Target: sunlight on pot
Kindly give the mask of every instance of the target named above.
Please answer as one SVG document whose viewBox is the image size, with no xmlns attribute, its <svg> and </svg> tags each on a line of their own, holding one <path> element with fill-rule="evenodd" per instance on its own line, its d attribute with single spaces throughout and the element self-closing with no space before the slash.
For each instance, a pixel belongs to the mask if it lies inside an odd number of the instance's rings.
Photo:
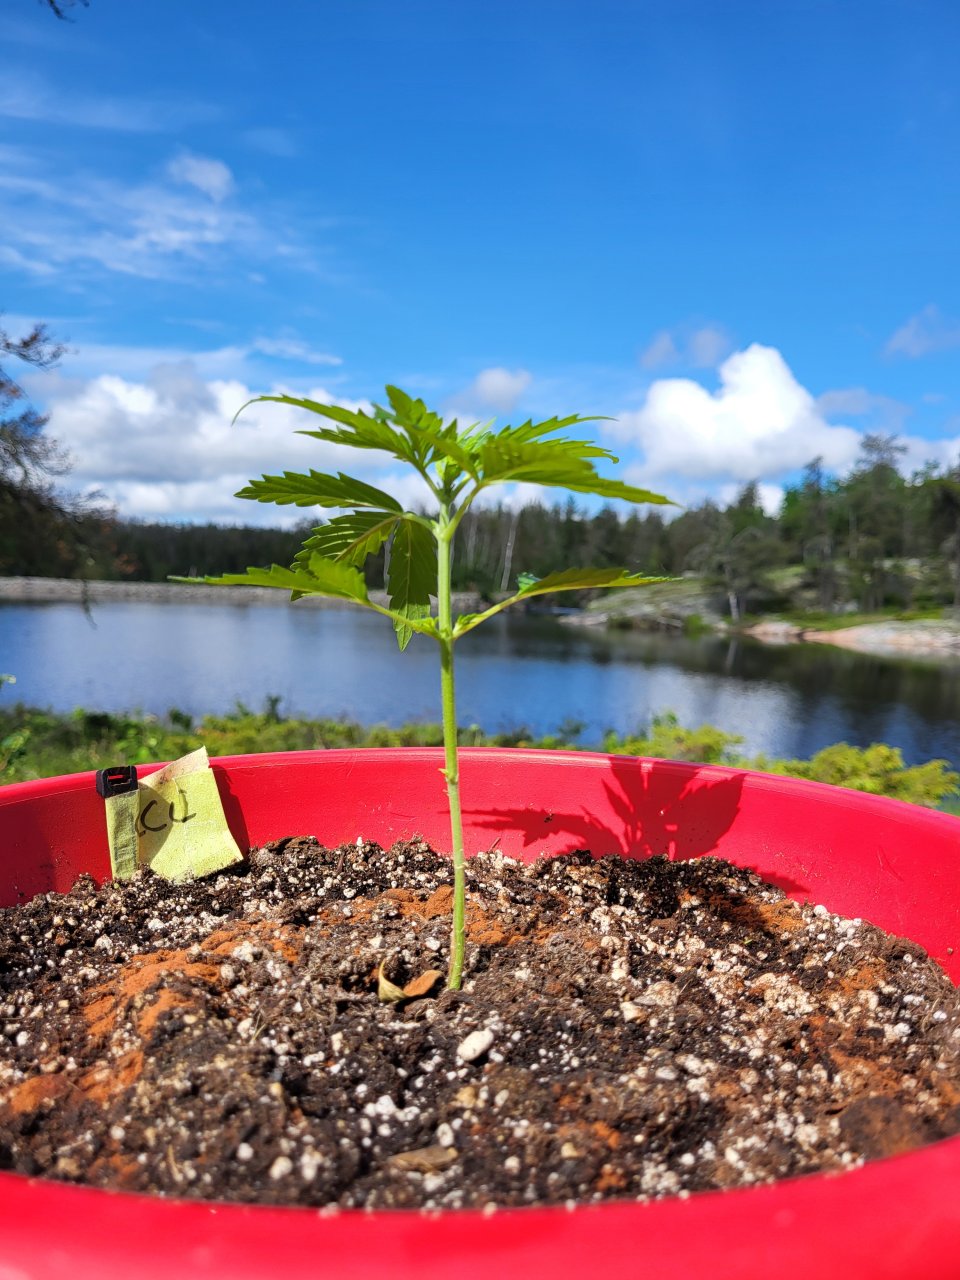
<svg viewBox="0 0 960 1280">
<path fill-rule="evenodd" d="M 572 1211 L 539 1209 L 423 1216 L 410 1213 L 340 1214 L 153 1200 L 1 1175 L 0 1260 L 11 1275 L 158 1279 L 173 1274 L 233 1277 L 331 1275 L 489 1278 L 491 1274 L 583 1275 L 754 1277 L 949 1276 L 960 1250 L 960 1139 L 952 1139 L 838 1176 L 814 1176 L 769 1186 L 641 1204 L 619 1203 Z M 812 900 L 919 942 L 958 981 L 960 967 L 960 821 L 926 810 L 837 788 L 719 768 L 583 754 L 467 749 L 460 754 L 467 852 L 497 847 L 524 860 L 579 849 L 641 857 L 663 853 L 676 860 L 714 854 L 753 868 L 796 898 Z M 401 749 L 240 757 L 213 762 L 228 819 L 241 848 L 294 834 L 313 833 L 330 846 L 362 837 L 386 844 L 418 833 L 441 850 L 450 832 L 439 750 Z M 102 806 L 89 774 L 0 788 L 1 894 L 6 904 L 69 887 L 82 870 L 104 879 L 110 868 Z"/>
</svg>

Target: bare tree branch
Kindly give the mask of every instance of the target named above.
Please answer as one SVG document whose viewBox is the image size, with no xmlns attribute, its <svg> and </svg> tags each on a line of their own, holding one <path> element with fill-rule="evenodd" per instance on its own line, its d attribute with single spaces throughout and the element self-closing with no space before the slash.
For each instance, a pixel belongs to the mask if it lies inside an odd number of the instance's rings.
<svg viewBox="0 0 960 1280">
<path fill-rule="evenodd" d="M 79 3 L 84 7 L 88 7 L 90 0 L 39 0 L 40 4 L 45 4 L 54 13 L 56 17 L 62 20 L 69 21 L 66 10 L 74 6 L 74 4 Z"/>
</svg>

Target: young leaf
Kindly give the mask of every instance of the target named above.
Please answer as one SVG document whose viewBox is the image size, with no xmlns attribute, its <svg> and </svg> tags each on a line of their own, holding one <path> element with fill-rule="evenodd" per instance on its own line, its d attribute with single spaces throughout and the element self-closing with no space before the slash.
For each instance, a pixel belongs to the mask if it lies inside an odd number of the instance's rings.
<svg viewBox="0 0 960 1280">
<path fill-rule="evenodd" d="M 385 388 L 393 411 L 392 421 L 405 432 L 417 447 L 421 431 L 438 432 L 443 430 L 443 422 L 441 417 L 429 410 L 422 400 L 414 399 L 398 388 L 389 385 Z"/>
<path fill-rule="evenodd" d="M 261 586 L 290 590 L 297 597 L 313 594 L 348 599 L 368 605 L 369 599 L 363 575 L 355 568 L 338 561 L 327 560 L 316 554 L 312 554 L 307 564 L 290 569 L 275 564 L 269 568 L 248 568 L 245 573 L 228 574 L 195 578 L 184 577 L 172 578 L 173 581 L 203 583 L 214 585 L 238 585 Z"/>
<path fill-rule="evenodd" d="M 521 442 L 539 439 L 558 430 L 588 422 L 610 420 L 598 415 L 571 415 L 564 418 L 553 418 L 537 423 L 530 420 L 516 427 L 505 426 L 496 434 L 499 438 Z"/>
<path fill-rule="evenodd" d="M 392 543 L 387 583 L 392 611 L 406 620 L 419 620 L 429 616 L 431 595 L 437 592 L 437 551 L 432 532 L 421 524 L 408 519 L 399 523 Z M 402 622 L 396 622 L 395 626 L 399 648 L 404 650 L 412 639 L 413 629 Z"/>
<path fill-rule="evenodd" d="M 557 486 L 596 496 L 622 500 L 634 504 L 676 505 L 672 500 L 660 494 L 632 486 L 614 479 L 597 476 L 585 482 L 575 478 L 568 480 L 561 478 L 534 478 L 534 482 L 552 486 Z"/>
<path fill-rule="evenodd" d="M 542 578 L 526 573 L 518 575 L 518 590 L 514 595 L 501 601 L 479 614 L 465 614 L 458 617 L 454 630 L 455 638 L 460 637 L 493 616 L 519 602 L 536 596 L 555 592 L 596 588 L 617 588 L 622 589 L 654 584 L 671 580 L 663 577 L 648 577 L 619 568 L 576 568 L 555 572 Z"/>
<path fill-rule="evenodd" d="M 480 469 L 484 482 L 530 479 L 532 475 L 553 476 L 569 475 L 583 482 L 595 476 L 593 458 L 616 462 L 616 457 L 607 450 L 584 441 L 547 441 L 535 440 L 519 442 L 495 436 L 483 444 L 479 451 Z"/>
<path fill-rule="evenodd" d="M 573 568 L 552 573 L 540 578 L 527 574 L 521 575 L 518 581 L 519 589 L 512 599 L 517 601 L 535 596 L 554 592 L 603 587 L 608 588 L 627 588 L 653 584 L 669 580 L 662 577 L 649 577 L 620 568 Z"/>
<path fill-rule="evenodd" d="M 315 414 L 341 424 L 339 430 L 324 429 L 298 432 L 332 442 L 343 443 L 359 448 L 383 449 L 406 461 L 412 461 L 408 441 L 379 418 L 372 417 L 361 410 L 351 410 L 342 406 L 322 404 L 312 400 L 280 395 L 263 395 L 246 402 L 234 417 L 234 421 L 251 404 L 263 402 L 273 402 L 306 409 Z"/>
<path fill-rule="evenodd" d="M 373 509 L 353 512 L 332 518 L 328 523 L 315 529 L 295 558 L 295 562 L 305 563 L 314 551 L 327 559 L 341 560 L 354 565 L 362 565 L 368 555 L 375 554 L 390 535 L 401 518 L 396 512 Z"/>
<path fill-rule="evenodd" d="M 414 513 L 378 489 L 343 474 L 331 476 L 315 472 L 262 477 L 242 490 L 240 496 L 281 505 L 317 506 L 346 509 L 307 537 L 291 568 L 253 569 L 203 581 L 277 586 L 290 589 L 294 600 L 305 594 L 340 595 L 392 618 L 401 650 L 415 632 L 431 636 L 441 648 L 441 697 L 444 731 L 444 769 L 450 808 L 454 886 L 448 986 L 454 990 L 462 984 L 466 931 L 466 882 L 459 786 L 453 653 L 455 640 L 511 604 L 537 595 L 594 587 L 632 587 L 661 580 L 618 569 L 568 569 L 539 578 L 522 574 L 516 594 L 478 613 L 464 615 L 454 622 L 450 612 L 453 539 L 469 506 L 485 488 L 497 483 L 524 481 L 627 502 L 667 503 L 663 496 L 597 475 L 598 460 L 617 463 L 614 454 L 587 439 L 565 439 L 555 433 L 593 419 L 574 415 L 494 429 L 494 423 L 478 423 L 462 428 L 455 419 L 446 424 L 422 402 L 393 386 L 387 386 L 388 407 L 374 406 L 372 413 L 283 395 L 256 398 L 306 409 L 331 424 L 300 433 L 327 443 L 379 451 L 408 464 L 433 496 L 437 509 L 435 520 Z M 360 566 L 391 537 L 392 553 L 388 575 L 389 609 L 369 599 Z M 408 998 L 411 992 L 388 982 L 380 966 L 381 999 Z M 436 973 L 430 972 L 417 981 L 433 983 Z M 437 615 L 430 613 L 432 595 L 437 597 Z"/>
<path fill-rule="evenodd" d="M 311 471 L 307 474 L 284 472 L 282 476 L 265 475 L 259 480 L 251 480 L 236 496 L 279 505 L 318 506 L 327 508 L 348 507 L 370 507 L 401 512 L 402 508 L 400 503 L 390 495 L 364 482 L 340 473 L 336 476 Z"/>
<path fill-rule="evenodd" d="M 353 448 L 381 451 L 389 454 L 401 461 L 416 466 L 418 462 L 417 454 L 406 437 L 392 428 L 386 420 L 379 418 L 365 418 L 363 429 L 358 431 L 343 428 L 335 429 L 325 428 L 301 430 L 297 433 L 326 442 L 346 445 Z"/>
</svg>

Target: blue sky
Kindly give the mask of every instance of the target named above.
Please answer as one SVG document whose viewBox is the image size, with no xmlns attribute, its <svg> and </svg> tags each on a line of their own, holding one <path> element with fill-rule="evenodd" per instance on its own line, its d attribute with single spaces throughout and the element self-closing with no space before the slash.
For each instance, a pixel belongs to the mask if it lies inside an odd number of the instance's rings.
<svg viewBox="0 0 960 1280">
<path fill-rule="evenodd" d="M 785 482 L 816 453 L 841 474 L 853 464 L 864 431 L 897 432 L 908 446 L 905 468 L 960 457 L 960 94 L 957 85 L 960 6 L 949 0 L 363 0 L 91 2 L 60 23 L 38 0 L 4 0 L 0 23 L 0 303 L 8 330 L 42 319 L 71 347 L 59 371 L 25 380 L 74 460 L 73 485 L 100 488 L 124 514 L 167 519 L 272 520 L 274 513 L 230 496 L 250 476 L 272 468 L 356 464 L 290 433 L 301 422 L 281 409 L 256 409 L 233 428 L 229 418 L 249 394 L 283 388 L 357 403 L 394 381 L 448 411 L 480 417 L 577 412 L 615 416 L 597 431 L 622 458 L 620 473 L 690 503 L 758 478 L 771 505 Z"/>
</svg>

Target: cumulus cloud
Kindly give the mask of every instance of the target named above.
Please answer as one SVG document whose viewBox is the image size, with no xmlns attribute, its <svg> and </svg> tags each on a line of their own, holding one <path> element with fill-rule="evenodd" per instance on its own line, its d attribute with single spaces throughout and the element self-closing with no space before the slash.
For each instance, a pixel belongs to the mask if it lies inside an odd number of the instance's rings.
<svg viewBox="0 0 960 1280">
<path fill-rule="evenodd" d="M 840 415 L 870 419 L 871 426 L 886 431 L 899 432 L 912 411 L 910 406 L 891 397 L 873 393 L 862 387 L 832 389 L 820 395 L 816 402 L 820 411 L 828 418 Z"/>
<path fill-rule="evenodd" d="M 732 348 L 731 339 L 725 330 L 715 325 L 708 325 L 697 328 L 685 327 L 660 330 L 640 355 L 640 367 L 650 371 L 674 368 L 714 369 Z"/>
<path fill-rule="evenodd" d="M 608 427 L 612 436 L 643 449 L 644 465 L 630 469 L 633 479 L 674 476 L 703 481 L 774 479 L 796 469 L 819 454 L 828 468 L 842 470 L 851 466 L 858 452 L 860 433 L 845 425 L 831 425 L 811 394 L 798 383 L 778 350 L 755 344 L 728 357 L 719 368 L 719 387 L 712 392 L 690 379 L 659 379 L 651 385 L 641 409 L 623 414 Z"/>
<path fill-rule="evenodd" d="M 99 491 L 125 516 L 152 519 L 190 520 L 289 526 L 320 515 L 316 508 L 280 508 L 232 497 L 250 478 L 287 470 L 347 471 L 388 489 L 402 500 L 420 504 L 429 496 L 418 480 L 393 472 L 390 461 L 371 453 L 323 443 L 296 433 L 310 423 L 303 411 L 276 404 L 251 405 L 234 424 L 233 414 L 256 393 L 241 381 L 223 379 L 204 381 L 189 360 L 159 365 L 142 381 L 106 374 L 82 382 L 57 384 L 49 403 L 50 431 L 72 455 L 71 487 Z M 334 396 L 328 389 L 318 385 L 306 393 L 313 399 L 358 407 L 358 403 Z"/>
<path fill-rule="evenodd" d="M 175 182 L 194 187 L 216 202 L 220 202 L 232 194 L 235 188 L 233 176 L 228 166 L 220 160 L 187 152 L 181 152 L 168 163 L 167 170 L 168 176 Z"/>
<path fill-rule="evenodd" d="M 916 358 L 960 347 L 960 321 L 945 316 L 937 306 L 930 304 L 912 317 L 891 336 L 885 348 L 886 355 Z"/>
<path fill-rule="evenodd" d="M 470 405 L 505 413 L 510 412 L 532 381 L 532 375 L 524 369 L 509 370 L 502 367 L 491 367 L 481 371 L 459 399 Z"/>
</svg>

